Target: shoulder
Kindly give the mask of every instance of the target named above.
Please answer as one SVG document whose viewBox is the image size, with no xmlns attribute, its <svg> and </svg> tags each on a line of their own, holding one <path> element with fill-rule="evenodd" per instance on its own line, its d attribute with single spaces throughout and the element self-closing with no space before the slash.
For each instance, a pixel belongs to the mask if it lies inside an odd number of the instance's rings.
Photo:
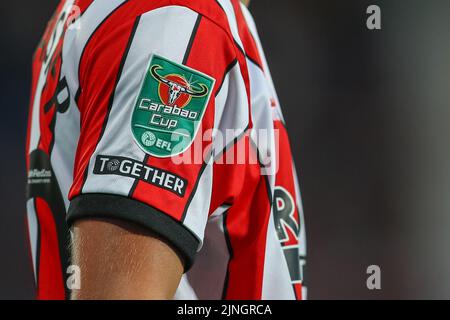
<svg viewBox="0 0 450 320">
<path fill-rule="evenodd" d="M 95 0 L 87 4 L 81 0 L 79 4 L 83 6 L 81 18 L 83 25 L 100 27 L 105 24 L 109 26 L 107 34 L 119 32 L 125 28 L 122 27 L 133 22 L 137 19 L 146 20 L 152 20 L 152 24 L 159 24 L 170 25 L 187 19 L 194 16 L 200 16 L 211 29 L 211 33 L 224 33 L 233 43 L 233 38 L 230 25 L 227 8 L 232 6 L 232 1 L 228 0 L 141 0 L 134 1 L 120 0 L 111 0 L 107 1 Z M 181 23 L 180 28 L 184 27 Z"/>
</svg>

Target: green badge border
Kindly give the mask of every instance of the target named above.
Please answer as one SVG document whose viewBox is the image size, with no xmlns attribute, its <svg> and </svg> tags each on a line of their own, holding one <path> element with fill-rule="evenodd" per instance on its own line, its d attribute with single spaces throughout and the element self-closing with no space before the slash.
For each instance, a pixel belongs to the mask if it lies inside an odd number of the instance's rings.
<svg viewBox="0 0 450 320">
<path fill-rule="evenodd" d="M 176 156 L 181 154 L 185 152 L 191 146 L 195 139 L 198 133 L 199 129 L 201 125 L 198 125 L 193 134 L 193 136 L 189 144 L 181 151 L 175 154 L 165 155 L 157 155 L 150 151 L 145 150 L 137 140 L 134 133 L 132 128 L 133 124 L 133 117 L 138 100 L 141 95 L 146 77 L 147 72 L 148 72 L 154 57 L 166 60 L 180 68 L 184 69 L 189 72 L 196 73 L 212 81 L 211 89 L 210 89 L 206 99 L 206 102 L 201 114 L 199 122 L 201 124 L 205 113 L 210 101 L 212 92 L 215 87 L 216 79 L 200 71 L 194 69 L 185 65 L 178 63 L 161 55 L 156 53 L 152 53 L 147 64 L 145 71 L 140 82 L 140 87 L 139 92 L 135 99 L 132 110 L 130 120 L 130 124 L 129 128 L 133 139 L 140 149 L 145 153 L 154 157 L 161 158 L 167 158 Z"/>
</svg>

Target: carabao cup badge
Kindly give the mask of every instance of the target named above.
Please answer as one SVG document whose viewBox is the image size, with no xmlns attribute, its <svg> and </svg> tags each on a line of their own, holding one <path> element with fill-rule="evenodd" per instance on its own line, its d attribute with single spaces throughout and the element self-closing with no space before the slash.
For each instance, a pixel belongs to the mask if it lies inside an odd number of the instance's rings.
<svg viewBox="0 0 450 320">
<path fill-rule="evenodd" d="M 153 156 L 160 157 L 168 157 L 180 154 L 187 150 L 193 141 L 199 128 L 214 87 L 215 80 L 211 77 L 186 66 L 176 63 L 158 55 L 153 55 L 151 59 L 142 84 L 133 112 L 131 123 L 132 132 L 136 142 L 142 150 Z"/>
</svg>

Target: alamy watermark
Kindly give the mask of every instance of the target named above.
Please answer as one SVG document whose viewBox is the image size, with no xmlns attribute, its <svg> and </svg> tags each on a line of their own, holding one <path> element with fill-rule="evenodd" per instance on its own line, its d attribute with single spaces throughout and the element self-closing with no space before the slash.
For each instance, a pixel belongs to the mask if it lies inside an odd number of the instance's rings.
<svg viewBox="0 0 450 320">
<path fill-rule="evenodd" d="M 381 10 L 379 6 L 377 5 L 370 5 L 369 7 L 368 5 L 366 12 L 369 16 L 368 16 L 366 21 L 366 25 L 369 30 L 381 30 Z"/>
<path fill-rule="evenodd" d="M 372 290 L 381 290 L 381 268 L 377 265 L 371 265 L 367 267 L 366 273 L 369 275 L 366 281 L 366 283 L 367 289 Z"/>
<path fill-rule="evenodd" d="M 66 273 L 68 276 L 66 281 L 66 285 L 69 290 L 80 290 L 81 288 L 81 270 L 79 266 L 75 265 L 71 265 L 67 268 Z"/>
</svg>

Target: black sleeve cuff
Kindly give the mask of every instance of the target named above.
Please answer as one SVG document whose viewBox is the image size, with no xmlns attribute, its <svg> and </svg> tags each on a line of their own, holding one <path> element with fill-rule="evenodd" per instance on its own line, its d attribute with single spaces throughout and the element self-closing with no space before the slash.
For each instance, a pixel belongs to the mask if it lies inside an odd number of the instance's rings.
<svg viewBox="0 0 450 320">
<path fill-rule="evenodd" d="M 199 240 L 185 227 L 179 222 L 168 215 L 144 203 L 123 196 L 102 194 L 83 194 L 73 199 L 70 204 L 67 216 L 67 222 L 70 229 L 74 221 L 85 218 L 112 218 L 135 223 L 151 231 L 166 240 L 175 250 L 182 259 L 184 264 L 185 272 L 188 271 L 194 262 L 199 243 Z"/>
</svg>

